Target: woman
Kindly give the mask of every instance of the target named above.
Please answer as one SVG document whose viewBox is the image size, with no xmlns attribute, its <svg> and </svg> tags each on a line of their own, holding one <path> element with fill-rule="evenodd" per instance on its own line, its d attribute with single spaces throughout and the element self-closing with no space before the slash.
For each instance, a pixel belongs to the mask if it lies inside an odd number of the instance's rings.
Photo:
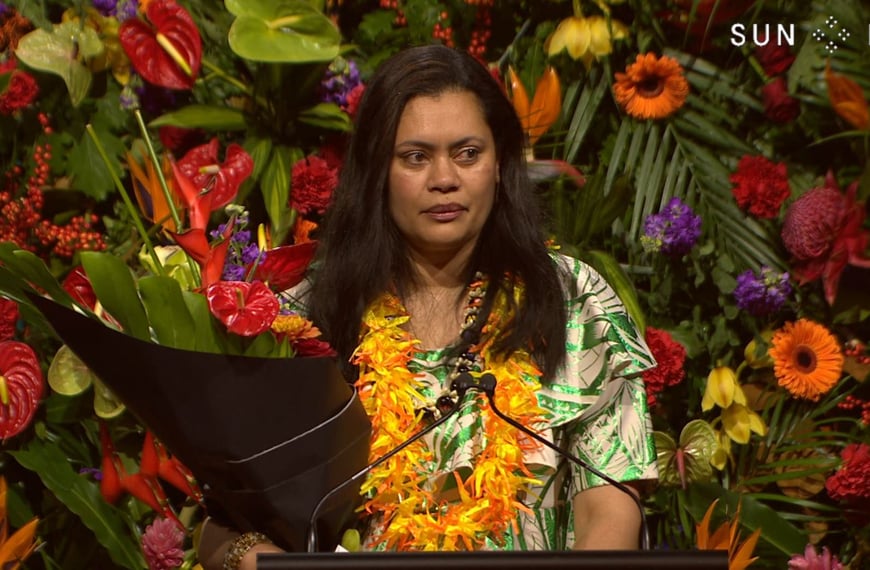
<svg viewBox="0 0 870 570">
<path fill-rule="evenodd" d="M 496 403 L 505 412 L 620 481 L 655 479 L 655 458 L 640 372 L 655 363 L 610 286 L 581 262 L 547 251 L 524 158 L 524 134 L 510 103 L 487 69 L 467 54 L 437 45 L 407 49 L 382 64 L 367 86 L 335 196 L 322 230 L 320 252 L 310 283 L 291 293 L 300 311 L 306 311 L 338 353 L 349 380 L 354 381 L 373 424 L 372 457 L 380 457 L 437 414 L 438 400 L 448 394 L 451 379 L 461 372 L 492 372 L 498 380 Z M 431 436 L 374 471 L 366 484 L 365 548 L 433 549 L 510 548 L 514 549 L 637 548 L 640 517 L 634 499 L 595 476 L 573 467 L 492 415 L 483 396 L 470 393 L 460 411 Z M 277 550 L 260 536 L 246 535 L 231 543 L 226 568 L 254 568 L 256 553 Z M 232 534 L 209 523 L 200 550 L 203 566 L 222 561 Z"/>
</svg>

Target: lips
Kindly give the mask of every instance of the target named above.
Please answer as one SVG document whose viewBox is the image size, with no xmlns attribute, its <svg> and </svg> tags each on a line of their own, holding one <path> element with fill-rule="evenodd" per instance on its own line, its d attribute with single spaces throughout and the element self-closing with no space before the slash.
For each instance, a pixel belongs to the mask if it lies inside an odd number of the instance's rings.
<svg viewBox="0 0 870 570">
<path fill-rule="evenodd" d="M 448 204 L 442 204 L 431 207 L 423 212 L 427 213 L 438 214 L 443 214 L 457 212 L 467 209 L 458 204 L 454 203 L 450 203 Z"/>
</svg>

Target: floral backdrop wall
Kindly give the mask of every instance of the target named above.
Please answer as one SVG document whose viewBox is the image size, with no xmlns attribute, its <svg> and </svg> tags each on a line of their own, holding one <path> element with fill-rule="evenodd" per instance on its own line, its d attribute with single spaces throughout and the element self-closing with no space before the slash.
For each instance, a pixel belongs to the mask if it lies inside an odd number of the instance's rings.
<svg viewBox="0 0 870 570">
<path fill-rule="evenodd" d="M 652 409 L 661 481 L 645 499 L 655 549 L 728 549 L 733 568 L 867 568 L 870 563 L 870 315 L 867 198 L 870 193 L 870 37 L 870 7 L 860 0 L 793 2 L 782 0 L 399 0 L 270 2 L 266 0 L 8 0 L 0 6 L 0 286 L 7 287 L 10 273 L 40 259 L 66 292 L 101 318 L 132 327 L 95 294 L 107 254 L 138 280 L 153 274 L 172 279 L 183 291 L 209 291 L 209 308 L 199 318 L 222 324 L 229 343 L 218 349 L 323 354 L 315 329 L 285 315 L 266 283 L 302 270 L 341 167 L 343 145 L 371 70 L 402 46 L 438 41 L 473 53 L 502 81 L 528 133 L 528 161 L 547 209 L 552 245 L 589 262 L 612 283 L 641 327 L 660 365 L 644 375 Z M 33 568 L 189 568 L 197 565 L 193 544 L 204 513 L 195 480 L 26 305 L 0 297 L 0 564 Z M 233 301 L 241 294 L 255 310 L 243 310 Z"/>
</svg>

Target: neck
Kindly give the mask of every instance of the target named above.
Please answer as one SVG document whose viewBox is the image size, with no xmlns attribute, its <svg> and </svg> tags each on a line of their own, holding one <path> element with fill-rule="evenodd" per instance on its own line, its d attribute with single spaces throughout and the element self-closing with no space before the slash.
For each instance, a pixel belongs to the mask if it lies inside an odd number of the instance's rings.
<svg viewBox="0 0 870 570">
<path fill-rule="evenodd" d="M 474 244 L 464 245 L 459 251 L 439 252 L 424 252 L 411 248 L 409 257 L 415 276 L 414 288 L 420 290 L 440 290 L 451 289 L 458 290 L 466 285 L 466 271 Z"/>
</svg>

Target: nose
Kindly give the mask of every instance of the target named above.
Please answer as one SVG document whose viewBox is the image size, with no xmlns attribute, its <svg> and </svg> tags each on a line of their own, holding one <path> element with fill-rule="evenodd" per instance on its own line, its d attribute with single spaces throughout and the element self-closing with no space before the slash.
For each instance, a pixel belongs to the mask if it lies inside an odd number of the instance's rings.
<svg viewBox="0 0 870 570">
<path fill-rule="evenodd" d="M 458 189 L 459 183 L 459 176 L 457 166 L 449 156 L 435 158 L 432 162 L 430 170 L 429 182 L 428 186 L 430 191 L 443 192 L 450 192 Z"/>
</svg>

